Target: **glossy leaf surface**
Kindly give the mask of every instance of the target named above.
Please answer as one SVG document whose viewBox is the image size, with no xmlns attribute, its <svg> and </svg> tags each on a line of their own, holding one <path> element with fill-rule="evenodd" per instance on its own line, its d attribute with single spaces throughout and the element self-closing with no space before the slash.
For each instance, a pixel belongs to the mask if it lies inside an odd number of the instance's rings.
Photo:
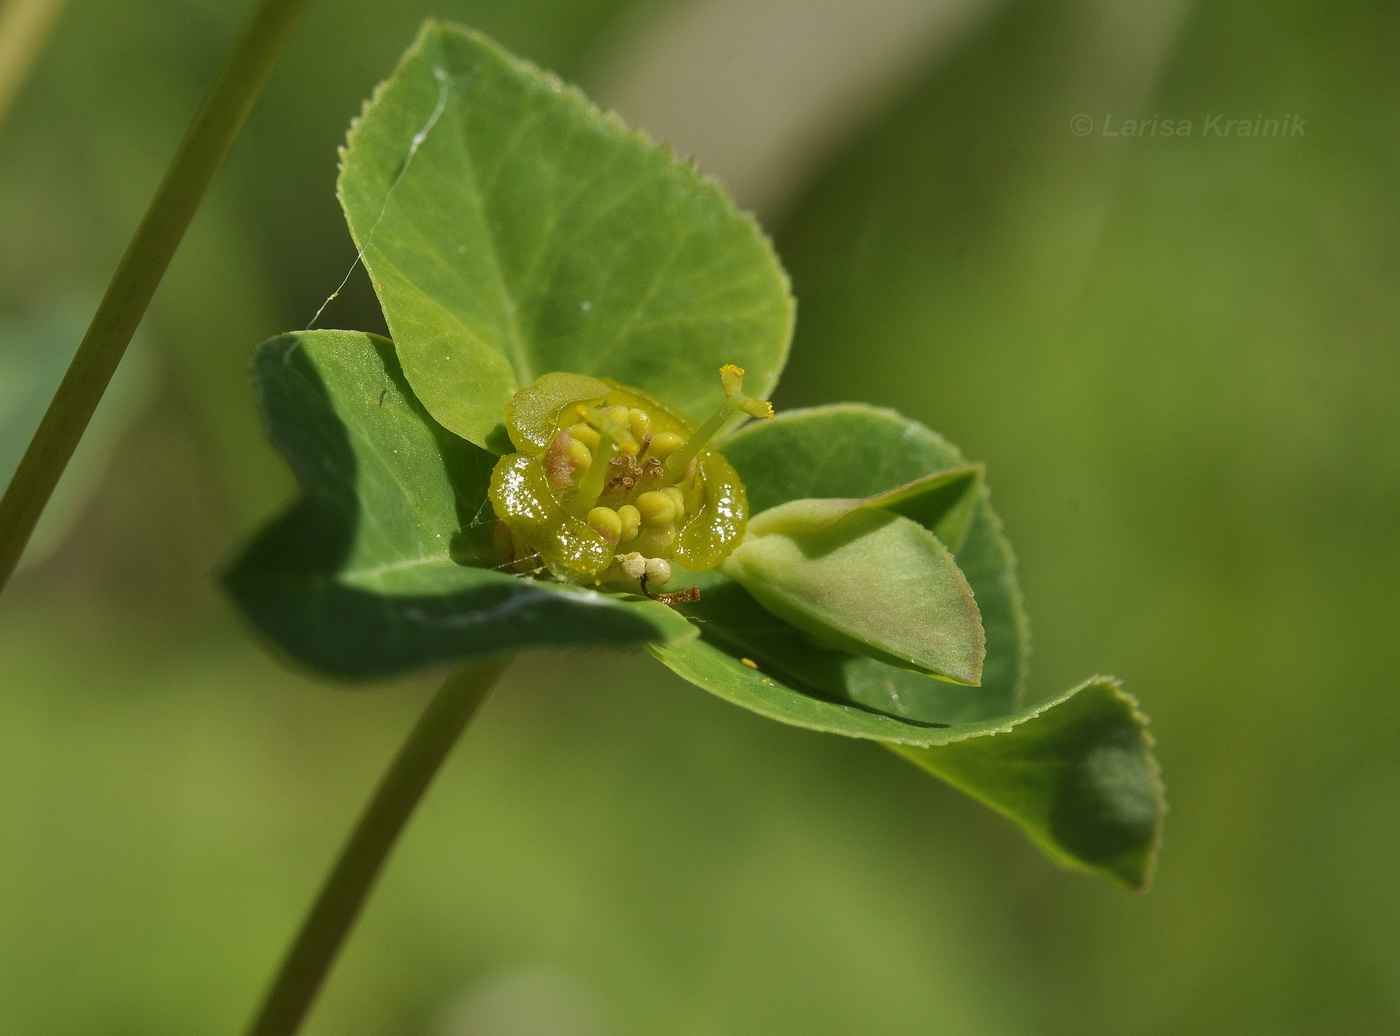
<svg viewBox="0 0 1400 1036">
<path fill-rule="evenodd" d="M 253 372 L 268 435 L 295 470 L 302 496 L 254 540 L 225 576 L 227 588 L 244 613 L 283 653 L 325 674 L 353 678 L 379 677 L 476 655 L 568 644 L 622 644 L 693 636 L 693 627 L 673 611 L 655 602 L 543 582 L 525 581 L 495 569 L 486 486 L 495 457 L 437 426 L 410 392 L 388 340 L 355 332 L 321 331 L 280 336 L 260 347 Z"/>
<path fill-rule="evenodd" d="M 759 227 L 692 166 L 597 109 L 577 92 L 471 31 L 430 23 L 389 81 L 382 85 L 351 132 L 339 181 L 340 199 L 379 296 L 407 378 L 430 413 L 444 426 L 483 447 L 507 452 L 501 414 L 513 391 L 549 371 L 612 377 L 662 398 L 698 421 L 706 418 L 724 398 L 714 374 L 726 362 L 745 367 L 755 395 L 771 391 L 786 357 L 794 312 L 785 277 Z"/>
</svg>

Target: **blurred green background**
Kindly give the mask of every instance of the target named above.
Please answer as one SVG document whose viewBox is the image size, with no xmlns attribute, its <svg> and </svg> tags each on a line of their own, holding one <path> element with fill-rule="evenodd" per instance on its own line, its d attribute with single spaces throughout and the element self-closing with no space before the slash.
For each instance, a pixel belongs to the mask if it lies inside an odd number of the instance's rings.
<svg viewBox="0 0 1400 1036">
<path fill-rule="evenodd" d="M 1172 805 L 1156 888 L 1142 898 L 1052 866 L 1006 823 L 873 746 L 783 728 L 709 698 L 637 655 L 532 656 L 518 662 L 417 814 L 307 1030 L 326 1036 L 653 1036 L 657 1034 L 1369 1034 L 1400 1031 L 1400 594 L 1400 8 L 1390 4 L 888 0 L 867 9 L 849 0 L 405 0 L 315 3 L 161 288 L 128 369 L 65 486 L 34 560 L 0 601 L 0 1033 L 211 1034 L 238 1032 L 362 801 L 430 690 L 427 682 L 345 692 L 285 671 L 250 640 L 213 585 L 217 566 L 291 488 L 257 427 L 244 365 L 258 340 L 305 324 L 354 258 L 334 197 L 335 152 L 350 119 L 428 14 L 471 24 L 573 80 L 723 178 L 774 233 L 799 299 L 799 326 L 780 406 L 864 398 L 925 420 L 983 461 L 1018 555 L 1035 635 L 1033 693 L 1047 697 L 1098 671 L 1120 675 L 1152 717 Z M 240 0 L 71 0 L 0 131 L 0 477 L 7 474 L 248 5 Z M 1304 119 L 1302 134 L 1250 139 L 1204 135 L 1209 119 Z M 359 274 L 322 323 L 374 330 L 383 325 Z M 1192 120 L 1191 136 L 1114 137 L 1126 119 Z"/>
</svg>

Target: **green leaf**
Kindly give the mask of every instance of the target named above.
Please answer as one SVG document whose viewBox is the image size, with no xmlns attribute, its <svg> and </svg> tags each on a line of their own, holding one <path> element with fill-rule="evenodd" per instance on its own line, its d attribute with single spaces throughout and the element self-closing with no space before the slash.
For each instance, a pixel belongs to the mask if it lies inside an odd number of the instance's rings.
<svg viewBox="0 0 1400 1036">
<path fill-rule="evenodd" d="M 1138 891 L 1146 887 L 1151 877 L 1166 805 L 1151 740 L 1136 703 L 1113 679 L 1097 677 L 1064 695 L 1010 719 L 1004 727 L 985 736 L 971 736 L 937 747 L 889 746 L 896 752 L 1016 822 L 1048 855 L 1068 865 L 1109 875 Z"/>
<path fill-rule="evenodd" d="M 724 401 L 716 373 L 725 362 L 747 368 L 751 392 L 769 394 L 785 361 L 794 312 L 785 276 L 758 226 L 697 170 L 600 111 L 573 89 L 468 30 L 429 22 L 390 80 L 382 85 L 351 132 L 339 180 L 339 197 L 380 299 L 407 378 L 430 413 L 445 427 L 497 453 L 508 449 L 500 421 L 513 391 L 552 370 L 604 376 L 648 391 L 700 421 Z"/>
<path fill-rule="evenodd" d="M 255 359 L 254 376 L 268 436 L 294 469 L 301 487 L 301 497 L 250 544 L 224 577 L 228 591 L 250 621 L 290 656 L 328 675 L 351 678 L 379 677 L 483 654 L 559 645 L 636 643 L 694 636 L 694 629 L 684 618 L 656 602 L 518 578 L 495 570 L 490 541 L 495 519 L 485 495 L 494 456 L 437 426 L 410 391 L 387 339 L 337 330 L 280 336 L 262 345 Z"/>
<path fill-rule="evenodd" d="M 774 420 L 747 424 L 720 446 L 745 481 L 752 510 L 756 513 L 793 500 L 814 497 L 869 497 L 892 492 L 933 474 L 967 467 L 959 451 L 929 429 L 894 412 L 856 403 L 782 412 Z M 1011 550 L 979 479 L 975 503 L 954 559 L 973 591 L 987 642 L 979 691 L 975 692 L 864 657 L 821 670 L 828 679 L 820 693 L 907 718 L 930 722 L 958 722 L 1003 716 L 1015 711 L 1022 698 L 1027 667 L 1029 636 Z M 937 534 L 950 512 L 907 512 L 907 516 L 928 522 Z M 737 606 L 725 613 L 711 612 L 704 636 L 720 633 L 714 622 L 730 626 L 725 616 L 741 613 Z M 750 651 L 759 649 L 750 630 L 725 629 L 725 635 L 746 637 Z"/>
<path fill-rule="evenodd" d="M 747 536 L 722 567 L 722 573 L 744 586 L 763 606 L 825 646 L 875 658 L 899 667 L 913 667 L 965 685 L 978 683 L 984 650 L 982 628 L 972 592 L 947 550 L 931 532 L 913 520 L 850 500 L 798 500 L 764 511 L 750 521 Z"/>
<path fill-rule="evenodd" d="M 801 633 L 760 606 L 741 586 L 717 573 L 700 574 L 701 600 L 683 609 L 701 623 L 702 639 L 649 647 L 650 652 L 686 679 L 719 696 L 772 719 L 813 730 L 878 741 L 1012 819 L 1054 860 L 1111 876 L 1133 888 L 1144 888 L 1150 877 L 1165 806 L 1145 720 L 1113 679 L 1097 678 L 1057 698 L 1018 712 L 1013 704 L 1025 675 L 1026 633 L 1012 557 L 981 486 L 965 539 L 955 556 L 977 594 L 989 638 L 983 688 L 973 692 L 866 658 L 814 647 Z M 886 493 L 903 498 L 902 485 L 963 463 L 956 449 L 925 428 L 892 412 L 850 404 L 793 412 L 742 429 L 723 448 L 747 482 L 755 508 L 769 508 L 810 496 L 855 497 Z M 949 512 L 924 511 L 927 521 Z"/>
</svg>

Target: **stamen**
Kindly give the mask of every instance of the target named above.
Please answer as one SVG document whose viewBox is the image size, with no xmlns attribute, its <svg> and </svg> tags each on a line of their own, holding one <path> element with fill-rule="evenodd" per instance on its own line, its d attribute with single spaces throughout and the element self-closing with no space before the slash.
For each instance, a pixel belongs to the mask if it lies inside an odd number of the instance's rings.
<svg viewBox="0 0 1400 1036">
<path fill-rule="evenodd" d="M 639 581 L 642 593 L 650 599 L 669 606 L 680 604 L 698 602 L 701 598 L 699 587 L 692 587 L 679 591 L 667 593 L 653 593 L 648 586 L 648 578 L 644 571 Z"/>
<path fill-rule="evenodd" d="M 673 454 L 685 444 L 684 437 L 674 432 L 666 431 L 653 436 L 650 445 L 649 452 L 652 457 L 662 461 Z"/>
<path fill-rule="evenodd" d="M 635 506 L 639 513 L 641 523 L 648 527 L 661 527 L 673 522 L 677 516 L 677 509 L 673 497 L 664 491 L 649 491 L 638 496 L 635 501 Z"/>
</svg>

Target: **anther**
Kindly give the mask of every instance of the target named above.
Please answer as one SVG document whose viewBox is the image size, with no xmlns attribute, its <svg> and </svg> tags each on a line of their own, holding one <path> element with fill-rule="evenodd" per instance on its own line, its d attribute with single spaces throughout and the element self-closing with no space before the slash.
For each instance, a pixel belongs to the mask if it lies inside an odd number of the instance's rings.
<svg viewBox="0 0 1400 1036">
<path fill-rule="evenodd" d="M 664 460 L 673 454 L 685 444 L 684 436 L 674 432 L 662 432 L 653 436 L 650 446 L 649 453 L 651 457 Z"/>
<path fill-rule="evenodd" d="M 672 485 L 663 490 L 666 494 L 673 502 L 675 510 L 675 520 L 679 521 L 685 515 L 686 509 L 686 504 L 685 495 L 679 486 Z"/>
</svg>

